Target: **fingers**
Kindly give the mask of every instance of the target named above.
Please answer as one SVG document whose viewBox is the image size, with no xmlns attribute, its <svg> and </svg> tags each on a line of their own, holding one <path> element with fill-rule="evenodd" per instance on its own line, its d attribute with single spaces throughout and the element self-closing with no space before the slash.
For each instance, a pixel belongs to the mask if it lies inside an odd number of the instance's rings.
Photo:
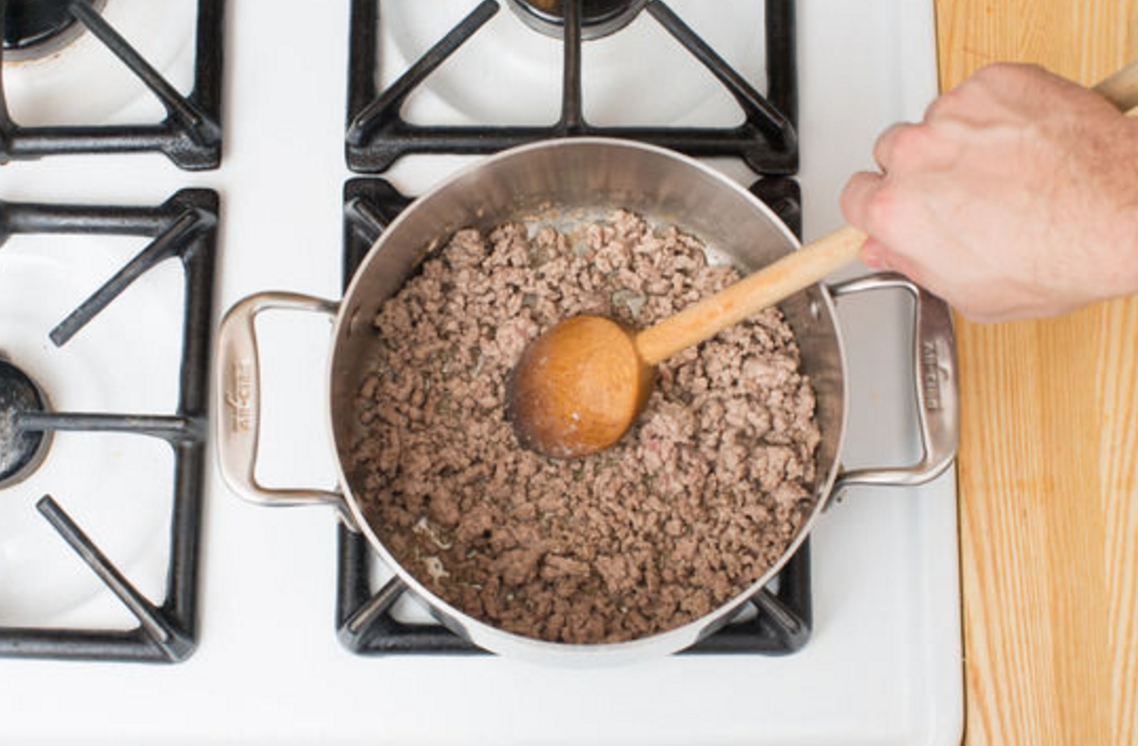
<svg viewBox="0 0 1138 746">
<path fill-rule="evenodd" d="M 840 204 L 843 213 L 848 223 L 868 233 L 873 234 L 872 226 L 869 225 L 869 206 L 874 196 L 882 187 L 884 180 L 883 174 L 867 172 L 857 172 L 849 180 L 841 195 Z"/>
<path fill-rule="evenodd" d="M 906 122 L 899 122 L 891 125 L 881 134 L 874 145 L 873 156 L 879 168 L 883 171 L 888 171 L 894 167 L 899 141 L 903 140 L 917 126 Z"/>
<path fill-rule="evenodd" d="M 867 267 L 881 271 L 891 271 L 901 273 L 919 284 L 927 287 L 925 274 L 920 266 L 910 258 L 895 252 L 874 238 L 869 238 L 860 251 L 859 258 Z"/>
<path fill-rule="evenodd" d="M 961 96 L 960 87 L 941 94 L 930 102 L 926 108 L 923 117 L 923 121 L 927 123 L 934 122 L 945 117 L 946 111 L 951 110 L 958 101 Z"/>
<path fill-rule="evenodd" d="M 898 219 L 896 193 L 887 193 L 886 178 L 880 174 L 868 172 L 854 173 L 841 195 L 841 207 L 848 222 L 871 236 L 860 249 L 859 259 L 870 268 L 900 272 L 921 284 L 923 271 L 913 258 L 890 249 L 879 237 L 891 232 L 888 227 L 889 221 Z"/>
<path fill-rule="evenodd" d="M 872 269 L 885 271 L 894 269 L 890 253 L 883 244 L 872 237 L 866 240 L 859 253 L 859 260 L 868 267 Z"/>
</svg>

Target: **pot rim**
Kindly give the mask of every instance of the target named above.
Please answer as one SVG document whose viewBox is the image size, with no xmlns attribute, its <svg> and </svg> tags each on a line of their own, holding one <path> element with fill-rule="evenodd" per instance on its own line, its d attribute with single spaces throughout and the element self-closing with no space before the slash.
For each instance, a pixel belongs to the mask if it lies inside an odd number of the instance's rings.
<svg viewBox="0 0 1138 746">
<path fill-rule="evenodd" d="M 334 319 L 326 372 L 325 424 L 335 451 L 336 473 L 348 508 L 356 525 L 383 562 L 428 609 L 437 620 L 457 634 L 492 652 L 547 662 L 554 658 L 566 663 L 592 662 L 599 657 L 615 661 L 641 658 L 646 653 L 666 655 L 688 647 L 730 621 L 739 608 L 771 582 L 808 537 L 829 500 L 840 466 L 848 420 L 848 391 L 846 353 L 834 303 L 825 283 L 818 283 L 821 299 L 833 326 L 841 372 L 842 404 L 836 450 L 827 474 L 814 486 L 815 504 L 810 515 L 778 560 L 755 582 L 712 611 L 681 626 L 641 638 L 613 643 L 576 643 L 554 642 L 522 635 L 492 625 L 463 612 L 431 591 L 391 555 L 368 521 L 348 481 L 334 424 L 335 414 L 332 404 L 332 384 L 339 338 L 353 320 L 346 318 L 352 297 L 372 262 L 382 251 L 385 241 L 420 205 L 492 163 L 527 155 L 534 151 L 583 145 L 634 149 L 663 156 L 697 170 L 735 192 L 763 214 L 797 251 L 802 244 L 771 208 L 746 189 L 716 169 L 676 151 L 631 140 L 600 137 L 572 137 L 537 141 L 498 152 L 463 168 L 433 186 L 409 204 L 372 245 L 348 285 Z M 434 236 L 423 241 L 428 245 Z"/>
</svg>

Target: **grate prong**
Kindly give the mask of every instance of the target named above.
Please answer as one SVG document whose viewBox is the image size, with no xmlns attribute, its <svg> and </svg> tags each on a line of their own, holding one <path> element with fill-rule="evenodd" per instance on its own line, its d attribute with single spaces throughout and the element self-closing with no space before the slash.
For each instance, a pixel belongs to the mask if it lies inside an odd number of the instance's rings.
<svg viewBox="0 0 1138 746">
<path fill-rule="evenodd" d="M 135 616 L 148 637 L 170 662 L 183 660 L 193 649 L 194 643 L 185 633 L 178 629 L 132 585 L 67 514 L 50 495 L 45 495 L 36 504 L 37 509 L 82 559 Z"/>
<path fill-rule="evenodd" d="M 175 255 L 193 236 L 194 231 L 201 225 L 203 218 L 197 211 L 187 210 L 91 296 L 50 332 L 49 337 L 57 347 L 61 347 L 137 279 L 162 261 Z"/>
</svg>

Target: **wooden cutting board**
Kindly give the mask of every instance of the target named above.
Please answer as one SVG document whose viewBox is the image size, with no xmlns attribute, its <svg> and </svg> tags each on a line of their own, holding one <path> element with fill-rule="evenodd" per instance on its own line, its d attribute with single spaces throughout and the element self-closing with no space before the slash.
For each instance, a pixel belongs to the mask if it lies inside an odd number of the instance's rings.
<svg viewBox="0 0 1138 746">
<path fill-rule="evenodd" d="M 959 334 L 963 410 L 959 476 L 966 689 L 966 744 L 1017 746 L 1138 744 L 1138 298 L 1100 305 L 1060 320 L 988 326 L 960 323 Z M 1138 55 L 1138 0 L 936 0 L 941 87 L 947 90 L 986 63 L 1000 60 L 1033 61 L 1084 84 L 1092 84 Z"/>
</svg>

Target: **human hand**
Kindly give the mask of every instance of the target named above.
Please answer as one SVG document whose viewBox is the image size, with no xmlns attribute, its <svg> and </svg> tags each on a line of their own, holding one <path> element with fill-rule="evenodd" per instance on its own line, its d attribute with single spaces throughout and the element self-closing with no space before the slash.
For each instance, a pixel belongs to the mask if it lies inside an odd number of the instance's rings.
<svg viewBox="0 0 1138 746">
<path fill-rule="evenodd" d="M 855 173 L 842 194 L 842 208 L 849 223 L 870 235 L 861 255 L 868 266 L 899 271 L 940 296 L 971 320 L 992 321 L 1059 315 L 1098 300 L 1138 292 L 1138 120 L 1127 119 L 1102 96 L 1032 65 L 991 64 L 930 105 L 921 124 L 894 124 L 878 140 L 873 154 L 883 173 Z"/>
</svg>

